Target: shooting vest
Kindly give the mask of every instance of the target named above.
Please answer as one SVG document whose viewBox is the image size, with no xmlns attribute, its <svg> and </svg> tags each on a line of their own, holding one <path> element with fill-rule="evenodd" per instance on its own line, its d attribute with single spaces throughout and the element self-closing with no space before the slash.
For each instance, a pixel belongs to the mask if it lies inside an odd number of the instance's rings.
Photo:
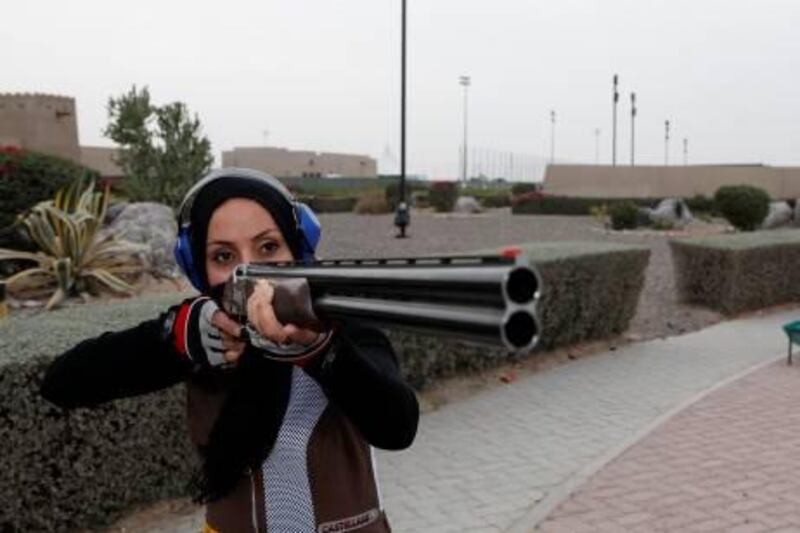
<svg viewBox="0 0 800 533">
<path fill-rule="evenodd" d="M 298 367 L 293 367 L 291 389 L 285 415 L 272 451 L 257 471 L 251 471 L 230 495 L 207 505 L 205 533 L 272 533 L 276 532 L 359 533 L 383 533 L 391 531 L 382 508 L 376 472 L 374 452 L 346 416 L 330 402 L 317 382 Z M 226 389 L 221 379 L 217 387 L 188 381 L 188 413 L 190 436 L 196 447 L 205 443 L 226 398 Z"/>
</svg>

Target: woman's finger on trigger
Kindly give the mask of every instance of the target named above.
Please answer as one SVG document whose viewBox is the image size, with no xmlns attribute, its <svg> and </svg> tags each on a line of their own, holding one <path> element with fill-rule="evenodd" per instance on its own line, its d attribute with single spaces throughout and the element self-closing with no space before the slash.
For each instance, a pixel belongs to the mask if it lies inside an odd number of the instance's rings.
<svg viewBox="0 0 800 533">
<path fill-rule="evenodd" d="M 264 279 L 257 280 L 255 289 L 255 293 L 266 300 L 266 302 L 271 303 L 273 299 L 274 295 L 274 289 L 272 285 L 269 281 Z"/>
<path fill-rule="evenodd" d="M 218 311 L 213 314 L 212 322 L 220 331 L 237 338 L 241 335 L 241 325 L 232 319 L 222 311 Z"/>
<path fill-rule="evenodd" d="M 260 302 L 257 307 L 256 326 L 262 334 L 276 342 L 282 343 L 286 341 L 286 336 L 283 330 L 283 326 L 278 320 L 271 305 L 265 302 Z"/>
</svg>

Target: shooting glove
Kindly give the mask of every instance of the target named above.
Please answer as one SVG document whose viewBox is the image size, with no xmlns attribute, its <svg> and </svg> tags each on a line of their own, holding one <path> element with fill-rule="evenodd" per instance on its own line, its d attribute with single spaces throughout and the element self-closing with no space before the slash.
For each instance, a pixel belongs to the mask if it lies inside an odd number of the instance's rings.
<svg viewBox="0 0 800 533">
<path fill-rule="evenodd" d="M 207 297 L 201 297 L 186 302 L 169 312 L 164 323 L 164 333 L 177 352 L 187 357 L 197 365 L 203 368 L 215 368 L 229 365 L 224 356 L 225 351 L 220 330 L 212 322 L 213 314 L 221 308 L 211 299 Z"/>
</svg>

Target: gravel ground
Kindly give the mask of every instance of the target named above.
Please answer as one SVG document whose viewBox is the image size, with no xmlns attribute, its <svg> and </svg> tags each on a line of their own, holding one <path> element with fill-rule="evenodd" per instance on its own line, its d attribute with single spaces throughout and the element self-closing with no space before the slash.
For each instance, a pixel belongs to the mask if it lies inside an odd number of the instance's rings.
<svg viewBox="0 0 800 533">
<path fill-rule="evenodd" d="M 713 311 L 680 303 L 677 299 L 673 267 L 668 242 L 672 237 L 725 232 L 725 225 L 696 221 L 683 231 L 651 231 L 643 230 L 619 232 L 606 231 L 592 217 L 558 216 L 512 216 L 509 209 L 494 209 L 480 215 L 437 214 L 426 212 L 413 212 L 407 239 L 397 239 L 392 215 L 364 216 L 349 214 L 332 214 L 320 216 L 325 231 L 319 254 L 325 258 L 348 257 L 407 256 L 441 253 L 459 252 L 531 242 L 566 241 L 607 241 L 643 245 L 651 248 L 650 262 L 646 275 L 646 283 L 634 318 L 627 334 L 631 340 L 643 340 L 680 334 L 701 329 L 722 319 L 721 315 Z"/>
</svg>

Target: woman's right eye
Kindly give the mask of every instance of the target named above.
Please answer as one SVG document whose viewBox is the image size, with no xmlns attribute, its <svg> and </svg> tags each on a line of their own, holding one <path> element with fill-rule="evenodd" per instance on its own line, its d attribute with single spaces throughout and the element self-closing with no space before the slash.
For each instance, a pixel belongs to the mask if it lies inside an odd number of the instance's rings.
<svg viewBox="0 0 800 533">
<path fill-rule="evenodd" d="M 221 250 L 213 253 L 212 258 L 213 261 L 218 264 L 226 264 L 233 260 L 234 256 L 232 252 L 225 250 Z"/>
</svg>

